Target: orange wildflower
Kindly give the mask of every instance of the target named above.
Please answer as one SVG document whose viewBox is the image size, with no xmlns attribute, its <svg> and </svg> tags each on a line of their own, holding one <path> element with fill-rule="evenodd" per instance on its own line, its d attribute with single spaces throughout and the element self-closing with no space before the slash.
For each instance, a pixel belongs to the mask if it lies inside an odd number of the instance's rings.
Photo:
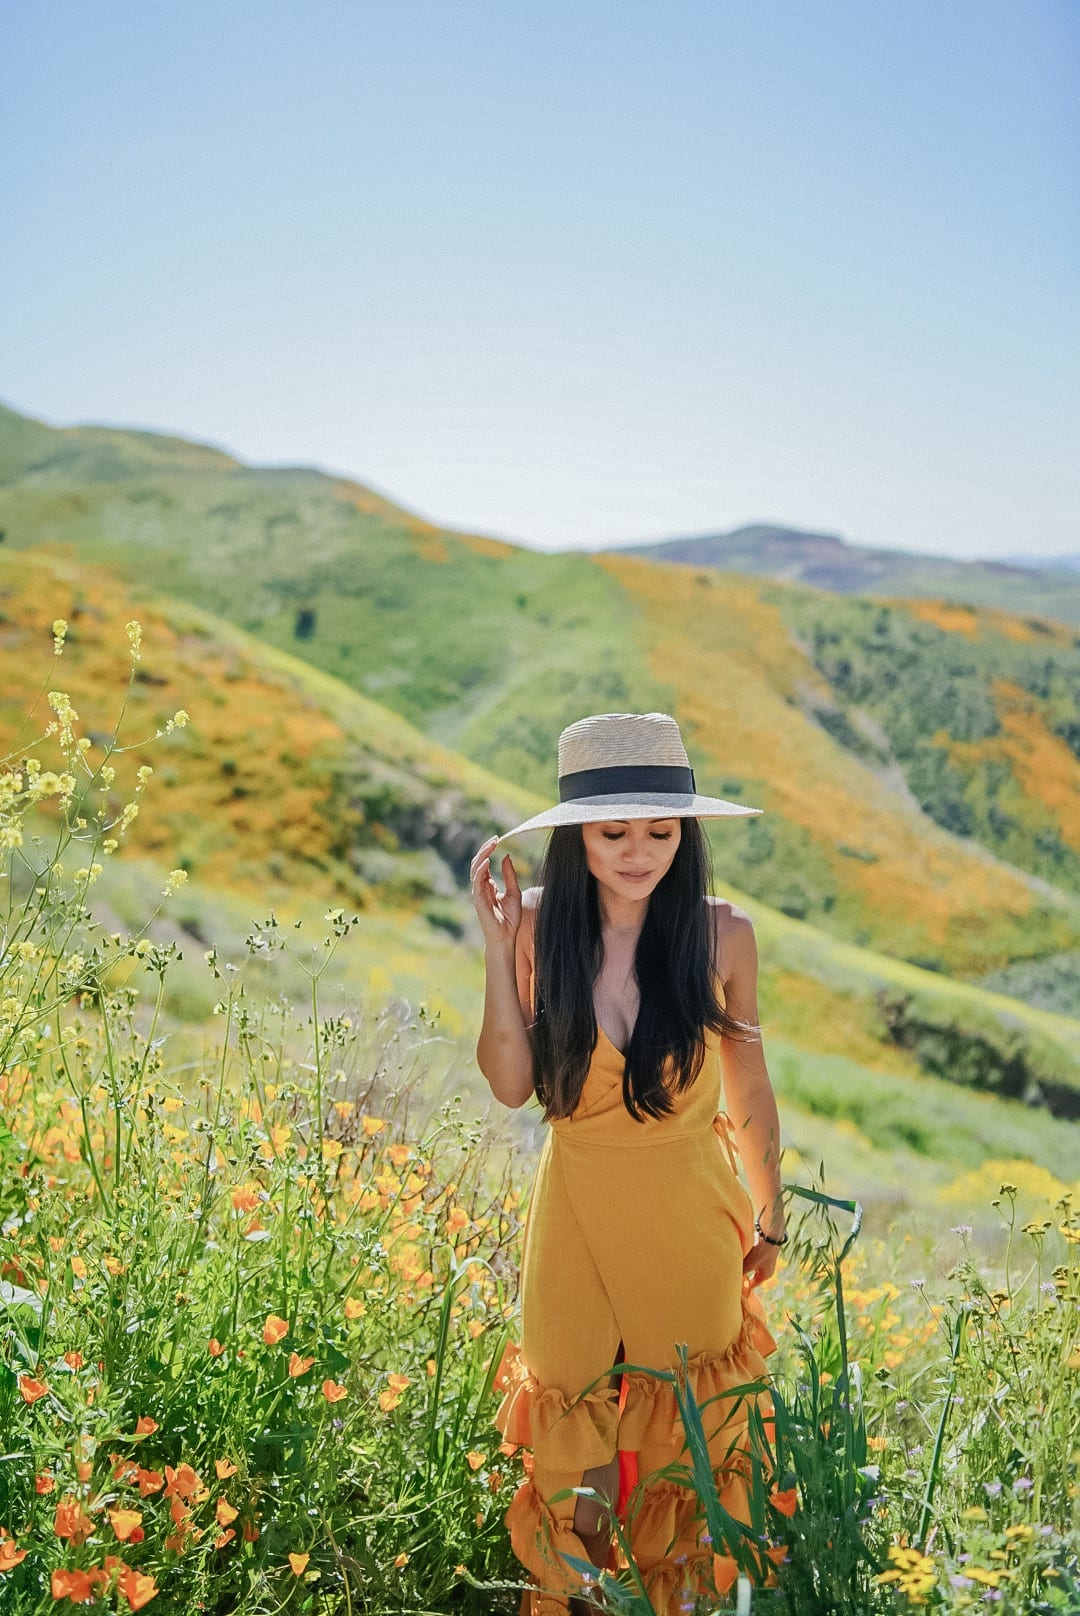
<svg viewBox="0 0 1080 1616">
<path fill-rule="evenodd" d="M 217 1357 L 222 1355 L 225 1349 L 221 1343 L 217 1338 L 211 1338 L 208 1343 L 208 1351 L 212 1357 Z"/>
<path fill-rule="evenodd" d="M 37 1494 L 42 1495 L 47 1494 L 54 1490 L 55 1484 L 55 1478 L 50 1472 L 43 1472 L 35 1476 L 35 1490 Z"/>
<path fill-rule="evenodd" d="M 26 1557 L 28 1551 L 18 1549 L 14 1541 L 5 1535 L 0 1535 L 0 1574 L 11 1570 Z"/>
<path fill-rule="evenodd" d="M 483 1452 L 475 1451 L 469 1451 L 466 1455 L 467 1461 L 471 1469 L 476 1470 L 482 1467 L 486 1460 L 486 1456 Z"/>
<path fill-rule="evenodd" d="M 164 1467 L 167 1480 L 165 1496 L 179 1498 L 186 1502 L 201 1495 L 206 1496 L 201 1479 L 189 1464 L 183 1463 L 174 1470 L 169 1464 Z"/>
<path fill-rule="evenodd" d="M 269 1314 L 264 1322 L 263 1333 L 263 1340 L 268 1345 L 274 1345 L 281 1341 L 288 1332 L 289 1326 L 286 1320 L 275 1314 Z"/>
<path fill-rule="evenodd" d="M 94 1522 L 84 1511 L 79 1501 L 72 1495 L 68 1494 L 63 1497 L 57 1506 L 54 1518 L 54 1533 L 57 1537 L 69 1539 L 73 1544 L 81 1544 L 94 1531 Z"/>
<path fill-rule="evenodd" d="M 142 1416 L 137 1420 L 134 1436 L 128 1440 L 138 1440 L 159 1430 L 158 1423 L 148 1416 Z"/>
<path fill-rule="evenodd" d="M 214 1547 L 219 1549 L 227 1545 L 235 1536 L 235 1529 L 229 1528 L 214 1538 Z"/>
<path fill-rule="evenodd" d="M 323 1395 L 329 1403 L 336 1403 L 346 1398 L 348 1394 L 345 1386 L 330 1379 L 326 1379 L 322 1384 L 321 1389 Z"/>
<path fill-rule="evenodd" d="M 109 1511 L 109 1520 L 115 1534 L 120 1541 L 128 1541 L 133 1539 L 133 1533 L 141 1527 L 142 1515 L 138 1510 L 132 1509 L 119 1508 Z"/>
<path fill-rule="evenodd" d="M 134 1568 L 125 1568 L 121 1573 L 117 1586 L 127 1600 L 131 1610 L 136 1611 L 142 1608 L 158 1595 L 159 1590 L 152 1575 L 141 1572 Z"/>
<path fill-rule="evenodd" d="M 291 1568 L 296 1576 L 301 1576 L 306 1569 L 310 1558 L 309 1553 L 294 1553 L 290 1552 L 288 1557 Z"/>
<path fill-rule="evenodd" d="M 161 1473 L 151 1470 L 139 1468 L 136 1477 L 141 1496 L 146 1497 L 160 1490 L 164 1484 L 164 1479 Z"/>
<path fill-rule="evenodd" d="M 381 1131 L 386 1127 L 386 1123 L 384 1119 L 369 1116 L 365 1116 L 361 1119 L 364 1132 L 367 1137 L 372 1137 Z"/>
<path fill-rule="evenodd" d="M 259 1528 L 251 1521 L 243 1523 L 242 1532 L 244 1542 L 254 1542 L 259 1537 Z"/>
<path fill-rule="evenodd" d="M 411 1383 L 409 1377 L 395 1374 L 388 1374 L 389 1389 L 381 1393 L 378 1400 L 380 1409 L 388 1411 L 396 1407 L 400 1401 L 403 1390 Z"/>
<path fill-rule="evenodd" d="M 25 1403 L 32 1404 L 42 1397 L 47 1395 L 50 1389 L 47 1382 L 37 1379 L 26 1374 L 20 1374 L 18 1378 L 19 1391 Z"/>
<path fill-rule="evenodd" d="M 788 1517 L 794 1516 L 797 1505 L 797 1488 L 792 1488 L 785 1491 L 774 1490 L 769 1496 L 769 1501 L 776 1510 Z"/>
<path fill-rule="evenodd" d="M 345 1301 L 344 1308 L 345 1318 L 350 1321 L 365 1315 L 367 1310 L 366 1303 L 359 1298 L 351 1297 Z"/>
<path fill-rule="evenodd" d="M 84 1361 L 83 1355 L 75 1349 L 64 1354 L 64 1362 L 73 1370 L 77 1370 L 83 1367 Z"/>
<path fill-rule="evenodd" d="M 290 1378 L 296 1378 L 306 1373 L 312 1366 L 315 1360 L 314 1356 L 302 1357 L 293 1350 L 289 1362 L 288 1371 Z"/>
<path fill-rule="evenodd" d="M 58 1568 L 51 1572 L 51 1592 L 54 1600 L 68 1599 L 75 1603 L 85 1603 L 94 1598 L 94 1588 L 89 1573 L 79 1570 L 72 1571 Z"/>
<path fill-rule="evenodd" d="M 236 1473 L 237 1466 L 226 1459 L 219 1459 L 215 1461 L 216 1476 L 220 1480 L 224 1480 L 229 1478 Z"/>
<path fill-rule="evenodd" d="M 259 1185 L 252 1183 L 248 1183 L 233 1190 L 231 1198 L 233 1208 L 238 1211 L 251 1212 L 260 1204 Z"/>
<path fill-rule="evenodd" d="M 218 1523 L 223 1528 L 227 1526 L 238 1517 L 239 1511 L 230 1504 L 226 1497 L 222 1496 L 218 1499 L 215 1511 L 215 1515 Z"/>
</svg>

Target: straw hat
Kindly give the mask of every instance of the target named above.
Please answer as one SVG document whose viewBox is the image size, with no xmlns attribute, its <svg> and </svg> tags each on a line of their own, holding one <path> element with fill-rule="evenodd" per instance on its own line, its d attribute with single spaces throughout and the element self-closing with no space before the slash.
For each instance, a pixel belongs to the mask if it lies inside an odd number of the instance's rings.
<svg viewBox="0 0 1080 1616">
<path fill-rule="evenodd" d="M 695 779 L 676 720 L 664 713 L 633 714 L 619 713 L 588 716 L 563 729 L 558 746 L 559 804 L 504 832 L 499 841 L 528 830 L 602 821 L 677 817 L 712 818 L 755 815 L 763 810 L 696 793 Z"/>
</svg>

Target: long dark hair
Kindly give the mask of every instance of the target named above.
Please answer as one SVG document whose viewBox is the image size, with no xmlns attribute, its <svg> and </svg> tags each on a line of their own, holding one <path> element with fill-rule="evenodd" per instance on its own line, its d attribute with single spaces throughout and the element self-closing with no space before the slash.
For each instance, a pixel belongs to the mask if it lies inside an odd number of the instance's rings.
<svg viewBox="0 0 1080 1616">
<path fill-rule="evenodd" d="M 672 1095 L 689 1088 L 704 1062 L 706 1030 L 744 1038 L 756 1030 L 728 1015 L 718 996 L 714 936 L 706 896 L 713 883 L 709 845 L 696 819 L 681 820 L 681 838 L 671 865 L 651 895 L 633 961 L 641 1003 L 626 1058 L 622 1089 L 624 1105 L 635 1120 L 666 1115 L 674 1109 Z M 592 992 L 602 963 L 601 921 L 596 878 L 589 872 L 581 826 L 554 827 L 536 878 L 542 890 L 537 909 L 535 933 L 535 1019 L 532 1031 L 534 1085 L 547 1119 L 571 1115 L 578 1102 L 599 1033 Z M 664 1073 L 669 1056 L 672 1063 L 670 1084 Z"/>
</svg>

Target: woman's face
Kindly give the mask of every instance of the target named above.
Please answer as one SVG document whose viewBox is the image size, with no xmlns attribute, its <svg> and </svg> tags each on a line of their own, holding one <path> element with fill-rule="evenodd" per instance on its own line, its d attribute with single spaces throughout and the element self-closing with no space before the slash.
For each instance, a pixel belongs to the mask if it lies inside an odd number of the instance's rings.
<svg viewBox="0 0 1080 1616">
<path fill-rule="evenodd" d="M 652 893 L 672 864 L 680 841 L 681 825 L 679 818 L 600 822 L 581 826 L 588 868 L 598 883 L 620 898 L 645 899 Z"/>
</svg>

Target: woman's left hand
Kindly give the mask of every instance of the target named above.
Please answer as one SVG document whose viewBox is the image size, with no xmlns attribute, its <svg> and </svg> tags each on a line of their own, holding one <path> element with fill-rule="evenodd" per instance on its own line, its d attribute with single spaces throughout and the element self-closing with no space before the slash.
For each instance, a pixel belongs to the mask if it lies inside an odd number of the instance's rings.
<svg viewBox="0 0 1080 1616">
<path fill-rule="evenodd" d="M 766 1241 L 759 1236 L 750 1250 L 743 1259 L 743 1273 L 749 1275 L 751 1287 L 757 1287 L 772 1277 L 776 1268 L 781 1248 Z"/>
</svg>

